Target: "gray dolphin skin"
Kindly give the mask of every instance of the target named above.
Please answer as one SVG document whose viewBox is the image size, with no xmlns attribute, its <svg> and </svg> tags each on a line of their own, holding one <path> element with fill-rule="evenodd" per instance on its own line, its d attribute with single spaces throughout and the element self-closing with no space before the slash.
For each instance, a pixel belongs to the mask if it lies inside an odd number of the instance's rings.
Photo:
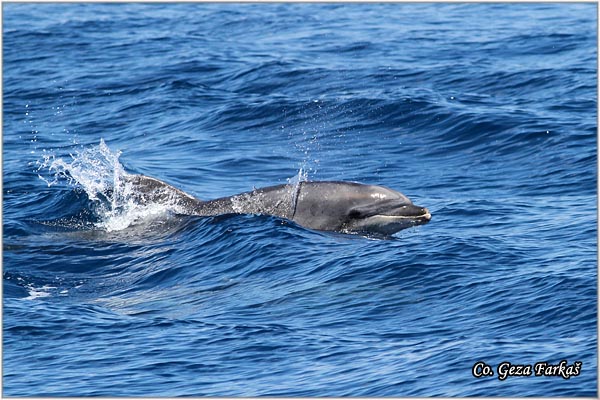
<svg viewBox="0 0 600 400">
<path fill-rule="evenodd" d="M 127 175 L 124 180 L 131 185 L 136 200 L 141 203 L 158 202 L 170 202 L 176 205 L 177 212 L 185 215 L 212 216 L 227 214 L 255 214 L 270 215 L 293 221 L 304 227 L 317 230 L 342 232 L 373 233 L 390 235 L 406 228 L 427 223 L 432 218 L 427 208 L 414 205 L 405 195 L 386 187 L 349 182 L 335 181 L 313 181 L 267 187 L 231 196 L 208 201 L 202 201 L 162 181 L 142 175 Z"/>
</svg>

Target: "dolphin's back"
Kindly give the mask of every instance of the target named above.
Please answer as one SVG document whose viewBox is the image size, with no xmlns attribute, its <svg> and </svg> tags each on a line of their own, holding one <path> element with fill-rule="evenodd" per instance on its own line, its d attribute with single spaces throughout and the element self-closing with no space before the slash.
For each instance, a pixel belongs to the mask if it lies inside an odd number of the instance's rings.
<svg viewBox="0 0 600 400">
<path fill-rule="evenodd" d="M 160 180 L 142 175 L 126 175 L 123 180 L 129 185 L 129 197 L 140 204 L 156 203 L 173 205 L 178 213 L 202 216 L 210 216 L 233 213 L 240 214 L 267 214 L 289 219 L 293 216 L 295 190 L 294 185 L 279 185 L 258 189 L 228 197 L 224 197 L 208 201 L 202 201 Z"/>
<path fill-rule="evenodd" d="M 199 203 L 194 210 L 194 215 L 204 216 L 208 216 L 232 213 L 239 214 L 262 214 L 275 216 L 288 219 L 292 219 L 294 209 L 295 185 L 278 185 L 269 187 L 258 189 L 228 197 L 224 197 L 209 201 Z"/>
<path fill-rule="evenodd" d="M 232 196 L 199 203 L 195 209 L 193 214 L 205 216 L 233 213 L 240 214 L 255 214 L 270 215 L 291 220 L 305 227 L 320 230 L 336 230 L 342 227 L 347 208 L 354 201 L 353 194 L 365 186 L 357 183 L 347 182 L 329 181 L 327 182 L 304 182 L 266 187 Z"/>
</svg>

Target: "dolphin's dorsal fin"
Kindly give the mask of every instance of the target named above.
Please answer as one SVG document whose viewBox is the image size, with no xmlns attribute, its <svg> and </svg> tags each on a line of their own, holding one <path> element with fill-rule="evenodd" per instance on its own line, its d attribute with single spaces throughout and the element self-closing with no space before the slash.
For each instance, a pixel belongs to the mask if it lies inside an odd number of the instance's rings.
<svg viewBox="0 0 600 400">
<path fill-rule="evenodd" d="M 125 185 L 125 190 L 130 198 L 141 204 L 148 204 L 153 203 L 174 205 L 177 208 L 182 208 L 183 212 L 193 209 L 202 201 L 158 179 L 142 175 L 128 174 L 121 178 Z"/>
</svg>

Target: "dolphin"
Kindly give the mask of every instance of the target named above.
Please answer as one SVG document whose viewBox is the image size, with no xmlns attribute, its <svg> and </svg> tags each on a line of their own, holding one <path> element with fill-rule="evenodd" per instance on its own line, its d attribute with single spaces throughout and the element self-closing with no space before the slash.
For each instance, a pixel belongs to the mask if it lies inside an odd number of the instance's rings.
<svg viewBox="0 0 600 400">
<path fill-rule="evenodd" d="M 296 184 L 285 184 L 257 189 L 236 195 L 205 201 L 196 198 L 160 180 L 143 175 L 127 174 L 123 180 L 129 187 L 128 193 L 140 204 L 157 203 L 166 203 L 174 205 L 175 212 L 186 215 L 203 216 L 213 216 L 225 214 L 256 214 L 269 215 L 289 220 L 309 229 L 347 233 L 371 233 L 391 235 L 403 229 L 429 222 L 431 215 L 427 208 L 415 205 L 404 195 L 394 190 L 381 186 L 341 181 L 303 181 Z"/>
</svg>

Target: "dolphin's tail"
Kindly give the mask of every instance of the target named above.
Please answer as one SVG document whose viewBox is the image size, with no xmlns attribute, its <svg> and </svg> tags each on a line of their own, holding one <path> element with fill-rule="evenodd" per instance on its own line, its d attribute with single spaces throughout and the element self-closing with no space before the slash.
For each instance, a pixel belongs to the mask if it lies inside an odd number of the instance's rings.
<svg viewBox="0 0 600 400">
<path fill-rule="evenodd" d="M 137 203 L 143 205 L 155 203 L 168 205 L 172 205 L 179 212 L 183 214 L 191 214 L 193 211 L 202 201 L 164 182 L 154 178 L 142 175 L 127 174 L 122 177 L 122 181 L 127 185 L 128 197 Z"/>
</svg>

